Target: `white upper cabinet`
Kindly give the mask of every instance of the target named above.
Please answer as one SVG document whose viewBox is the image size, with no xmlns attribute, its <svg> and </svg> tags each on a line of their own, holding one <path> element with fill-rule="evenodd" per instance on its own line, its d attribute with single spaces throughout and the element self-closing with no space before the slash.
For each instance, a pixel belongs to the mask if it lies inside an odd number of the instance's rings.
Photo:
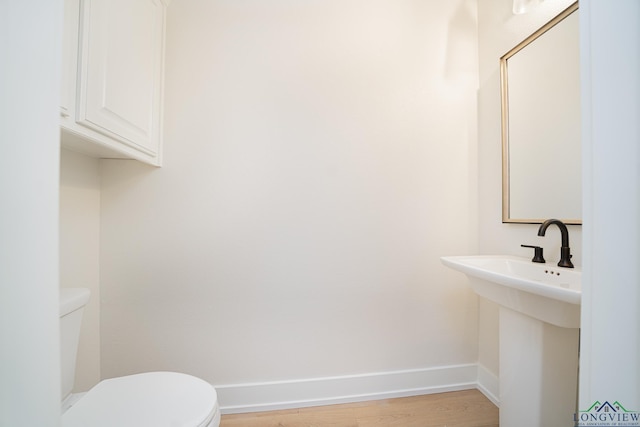
<svg viewBox="0 0 640 427">
<path fill-rule="evenodd" d="M 155 165 L 161 165 L 161 128 L 163 79 L 165 15 L 167 2 L 159 0 L 65 0 L 65 21 L 61 117 L 63 145 L 98 157 L 117 158 L 132 158 Z"/>
</svg>

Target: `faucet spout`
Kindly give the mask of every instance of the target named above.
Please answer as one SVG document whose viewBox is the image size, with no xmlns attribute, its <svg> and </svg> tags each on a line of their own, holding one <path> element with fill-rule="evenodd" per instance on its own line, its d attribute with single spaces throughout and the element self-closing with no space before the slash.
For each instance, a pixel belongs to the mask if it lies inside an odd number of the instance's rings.
<svg viewBox="0 0 640 427">
<path fill-rule="evenodd" d="M 546 230 L 550 225 L 555 224 L 559 227 L 561 234 L 561 258 L 557 266 L 563 267 L 570 268 L 575 268 L 571 261 L 571 257 L 569 243 L 569 233 L 567 228 L 565 224 L 561 221 L 557 219 L 549 219 L 544 222 L 540 225 L 538 232 L 538 236 L 545 236 Z"/>
</svg>

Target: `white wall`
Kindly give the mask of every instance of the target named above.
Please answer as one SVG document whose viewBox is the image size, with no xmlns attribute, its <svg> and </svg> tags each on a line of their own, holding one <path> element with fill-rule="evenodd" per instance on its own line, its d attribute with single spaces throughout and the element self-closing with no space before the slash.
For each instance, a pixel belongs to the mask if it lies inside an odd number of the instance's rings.
<svg viewBox="0 0 640 427">
<path fill-rule="evenodd" d="M 426 2 L 415 0 L 230 1 L 184 0 L 172 2 L 168 12 L 164 167 L 157 170 L 134 161 L 102 160 L 101 250 L 102 372 L 104 377 L 161 369 L 189 372 L 219 386 L 223 406 L 252 404 L 247 393 L 236 402 L 229 396 L 246 385 L 285 381 L 295 393 L 311 383 L 306 379 L 350 378 L 354 375 L 410 371 L 431 378 L 433 370 L 454 366 L 453 372 L 468 372 L 477 359 L 476 299 L 462 276 L 441 266 L 439 256 L 471 252 L 475 236 L 476 52 L 475 1 Z M 414 387 L 473 386 L 475 374 L 461 378 L 446 374 L 438 381 L 426 380 Z"/>
<path fill-rule="evenodd" d="M 99 160 L 71 151 L 62 149 L 60 161 L 60 287 L 84 287 L 90 290 L 91 296 L 83 314 L 83 320 L 78 351 L 74 392 L 86 391 L 100 381 L 100 297 L 99 272 L 100 200 Z"/>
<path fill-rule="evenodd" d="M 583 284 L 582 329 L 580 375 L 580 410 L 586 410 L 596 401 L 617 401 L 630 411 L 640 411 L 640 264 L 640 146 L 640 55 L 640 3 L 634 0 L 612 2 L 584 0 L 582 4 L 584 13 L 581 17 L 582 68 L 584 157 L 585 219 L 585 278 Z"/>
<path fill-rule="evenodd" d="M 29 426 L 54 427 L 59 425 L 60 400 L 58 270 L 58 219 L 59 121 L 60 41 L 63 8 L 61 1 L 42 0 L 29 2 L 3 2 L 0 17 L 0 55 L 2 62 L 0 69 L 0 339 L 0 425 L 16 427 Z"/>
<path fill-rule="evenodd" d="M 479 75 L 478 108 L 478 156 L 479 240 L 479 251 L 483 254 L 508 254 L 530 257 L 530 249 L 520 247 L 521 244 L 534 244 L 544 247 L 546 259 L 550 262 L 559 259 L 560 235 L 558 228 L 550 228 L 544 237 L 537 237 L 538 225 L 518 224 L 503 224 L 501 210 L 502 197 L 501 116 L 499 58 L 571 4 L 574 0 L 545 1 L 525 15 L 512 15 L 512 1 L 478 1 Z M 498 372 L 498 324 L 497 305 L 481 299 L 479 306 L 480 341 L 479 362 L 496 376 Z M 582 226 L 569 226 L 570 242 L 574 264 L 579 267 L 582 263 Z"/>
</svg>

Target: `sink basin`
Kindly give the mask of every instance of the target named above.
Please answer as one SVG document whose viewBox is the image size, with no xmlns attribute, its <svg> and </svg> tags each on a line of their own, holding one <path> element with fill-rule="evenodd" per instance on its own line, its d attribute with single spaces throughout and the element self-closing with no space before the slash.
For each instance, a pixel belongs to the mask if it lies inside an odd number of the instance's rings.
<svg viewBox="0 0 640 427">
<path fill-rule="evenodd" d="M 558 267 L 553 263 L 534 263 L 529 259 L 511 256 L 451 256 L 441 258 L 444 265 L 467 275 L 471 286 L 477 294 L 499 304 L 499 373 L 500 425 L 530 427 L 566 425 L 562 420 L 570 420 L 575 412 L 577 398 L 581 288 L 581 270 Z"/>
<path fill-rule="evenodd" d="M 558 267 L 553 263 L 533 263 L 530 259 L 512 256 L 480 256 L 450 256 L 441 258 L 442 263 L 448 267 L 466 274 L 474 291 L 479 295 L 500 305 L 556 326 L 567 328 L 580 328 L 581 281 L 581 270 L 577 268 L 571 269 Z"/>
</svg>

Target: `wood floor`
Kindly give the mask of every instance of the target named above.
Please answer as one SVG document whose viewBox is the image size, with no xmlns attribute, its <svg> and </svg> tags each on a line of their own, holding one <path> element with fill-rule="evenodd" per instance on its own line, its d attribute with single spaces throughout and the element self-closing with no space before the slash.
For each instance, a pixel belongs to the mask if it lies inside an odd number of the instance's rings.
<svg viewBox="0 0 640 427">
<path fill-rule="evenodd" d="M 326 427 L 373 427 L 390 426 L 415 427 L 498 427 L 498 408 L 476 389 L 461 391 L 402 398 L 308 408 L 244 414 L 231 414 L 222 416 L 220 427 Z"/>
</svg>

